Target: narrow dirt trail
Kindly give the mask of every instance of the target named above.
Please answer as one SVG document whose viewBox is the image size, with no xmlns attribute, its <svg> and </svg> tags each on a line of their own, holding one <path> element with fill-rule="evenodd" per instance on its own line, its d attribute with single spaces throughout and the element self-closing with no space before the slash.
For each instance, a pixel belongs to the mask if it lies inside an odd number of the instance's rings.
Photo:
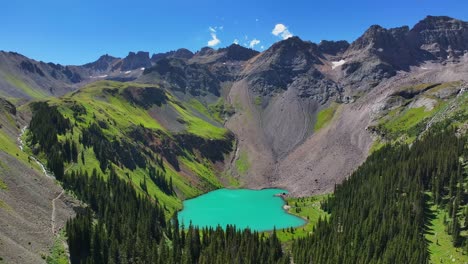
<svg viewBox="0 0 468 264">
<path fill-rule="evenodd" d="M 51 220 L 51 230 L 54 235 L 58 235 L 58 232 L 56 232 L 56 201 L 64 194 L 64 190 L 62 190 L 51 202 L 52 207 Z M 42 170 L 43 174 L 47 177 L 53 179 L 55 179 L 54 175 L 48 172 L 44 164 L 34 157 L 34 156 L 30 155 L 29 157 L 30 159 L 38 164 Z M 22 137 L 25 132 L 28 126 L 24 126 L 21 130 L 21 131 L 17 139 L 18 143 L 18 145 L 21 151 L 24 151 L 24 142 L 22 139 Z"/>
<path fill-rule="evenodd" d="M 57 235 L 58 234 L 55 229 L 56 227 L 55 221 L 56 219 L 56 209 L 55 202 L 64 194 L 64 190 L 62 190 L 59 195 L 52 200 L 52 207 L 51 222 L 51 226 L 53 234 Z"/>
</svg>

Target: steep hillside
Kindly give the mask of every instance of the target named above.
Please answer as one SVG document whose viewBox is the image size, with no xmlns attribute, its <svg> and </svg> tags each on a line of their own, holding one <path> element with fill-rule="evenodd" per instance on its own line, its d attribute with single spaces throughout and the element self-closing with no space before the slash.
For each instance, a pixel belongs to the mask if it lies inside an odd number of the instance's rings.
<svg viewBox="0 0 468 264">
<path fill-rule="evenodd" d="M 139 192 L 145 193 L 164 204 L 168 213 L 181 208 L 181 200 L 195 196 L 212 189 L 223 186 L 220 174 L 224 158 L 232 149 L 233 136 L 218 123 L 192 107 L 177 100 L 169 93 L 159 87 L 134 83 L 124 83 L 108 81 L 94 83 L 61 98 L 31 104 L 33 116 L 27 135 L 32 152 L 45 160 L 58 179 L 62 178 L 64 174 L 77 173 L 83 170 L 90 174 L 97 173 L 108 175 L 110 169 L 114 169 L 119 176 L 131 182 Z M 49 149 L 55 149 L 53 154 Z"/>
<path fill-rule="evenodd" d="M 47 176 L 39 164 L 20 149 L 21 143 L 17 138 L 21 130 L 20 128 L 26 123 L 19 111 L 7 100 L 0 98 L 0 230 L 0 256 L 5 263 L 43 263 L 57 239 L 56 234 L 65 226 L 65 222 L 75 214 L 74 209 L 79 204 L 67 194 L 64 194 L 62 188 L 55 183 L 53 179 Z"/>
</svg>

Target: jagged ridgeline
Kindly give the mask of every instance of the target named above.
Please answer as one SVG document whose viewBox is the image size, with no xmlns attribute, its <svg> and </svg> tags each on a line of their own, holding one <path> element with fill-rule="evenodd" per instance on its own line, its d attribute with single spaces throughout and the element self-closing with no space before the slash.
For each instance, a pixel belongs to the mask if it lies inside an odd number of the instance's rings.
<svg viewBox="0 0 468 264">
<path fill-rule="evenodd" d="M 463 245 L 468 246 L 466 236 L 461 236 L 460 223 L 467 220 L 467 185 L 466 162 L 468 158 L 468 137 L 458 135 L 448 120 L 430 130 L 422 140 L 416 141 L 410 148 L 406 145 L 388 145 L 370 156 L 364 164 L 345 181 L 337 186 L 333 196 L 323 203 L 322 207 L 331 213 L 331 218 L 319 220 L 312 236 L 295 241 L 293 245 L 293 256 L 295 263 L 429 263 L 429 252 L 425 234 L 431 231 L 428 225 L 431 218 L 430 204 L 434 203 L 442 208 L 447 208 L 449 217 L 446 230 L 452 237 L 452 244 L 457 247 Z"/>
<path fill-rule="evenodd" d="M 33 154 L 47 161 L 47 166 L 60 181 L 69 176 L 97 173 L 107 178 L 111 170 L 134 186 L 138 193 L 143 193 L 163 204 L 169 214 L 181 208 L 181 200 L 222 186 L 215 164 L 224 161 L 224 155 L 232 151 L 233 143 L 233 135 L 212 118 L 175 99 L 172 95 L 157 86 L 106 81 L 95 83 L 59 99 L 31 103 L 32 118 L 29 128 L 28 138 Z"/>
</svg>

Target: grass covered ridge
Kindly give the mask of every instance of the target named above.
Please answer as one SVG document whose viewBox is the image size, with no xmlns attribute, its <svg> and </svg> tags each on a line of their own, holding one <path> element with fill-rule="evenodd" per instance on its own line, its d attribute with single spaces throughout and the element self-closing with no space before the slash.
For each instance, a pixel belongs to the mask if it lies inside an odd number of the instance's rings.
<svg viewBox="0 0 468 264">
<path fill-rule="evenodd" d="M 169 93 L 155 85 L 106 81 L 98 81 L 63 97 L 50 99 L 48 105 L 57 109 L 66 119 L 70 120 L 71 128 L 57 137 L 61 145 L 72 141 L 78 148 L 78 158 L 76 162 L 67 162 L 64 169 L 65 173 L 85 171 L 90 175 L 94 171 L 107 177 L 110 165 L 119 176 L 132 184 L 138 192 L 145 193 L 150 197 L 161 202 L 165 207 L 169 215 L 183 206 L 181 200 L 193 197 L 222 186 L 219 180 L 220 172 L 215 169 L 214 162 L 224 158 L 221 153 L 228 150 L 232 137 L 225 128 L 207 115 L 209 112 L 202 109 L 202 105 L 188 104 L 179 101 Z M 160 123 L 149 111 L 159 107 L 173 107 L 185 125 L 185 131 L 175 133 Z M 157 183 L 158 179 L 149 177 L 151 168 L 156 168 L 155 173 L 162 176 L 166 183 Z M 111 158 L 110 164 L 103 167 L 102 156 Z M 174 194 L 163 188 L 170 182 L 174 189 Z M 104 153 L 111 151 L 110 147 L 116 147 L 115 155 Z M 83 142 L 85 135 L 88 142 L 95 142 L 93 146 Z M 48 160 L 43 154 L 39 154 L 40 159 Z M 184 141 L 195 139 L 197 144 Z M 221 146 L 225 149 L 217 150 Z"/>
</svg>

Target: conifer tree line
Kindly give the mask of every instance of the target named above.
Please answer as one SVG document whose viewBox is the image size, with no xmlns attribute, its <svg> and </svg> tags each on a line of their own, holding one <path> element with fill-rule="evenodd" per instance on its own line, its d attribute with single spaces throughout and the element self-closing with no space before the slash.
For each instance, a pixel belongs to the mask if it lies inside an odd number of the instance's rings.
<svg viewBox="0 0 468 264">
<path fill-rule="evenodd" d="M 89 208 L 80 213 L 74 218 L 69 220 L 66 225 L 71 263 L 212 263 L 289 263 L 289 257 L 283 254 L 280 242 L 277 238 L 275 232 L 267 238 L 256 232 L 252 232 L 248 229 L 240 231 L 233 226 L 227 226 L 225 231 L 221 227 L 200 229 L 190 225 L 186 229 L 178 227 L 177 215 L 172 219 L 166 220 L 164 216 L 164 209 L 157 201 L 153 202 L 145 195 L 137 194 L 134 187 L 121 180 L 112 169 L 110 175 L 106 182 L 95 170 L 90 176 L 85 172 L 66 174 L 63 179 L 64 187 L 69 190 L 73 190 L 78 197 L 89 205 Z"/>
<path fill-rule="evenodd" d="M 323 208 L 331 213 L 330 219 L 320 219 L 312 235 L 295 241 L 292 248 L 294 263 L 428 263 L 429 254 L 425 234 L 428 222 L 428 200 L 431 199 L 442 208 L 446 208 L 453 219 L 450 230 L 453 235 L 453 245 L 458 246 L 463 244 L 468 247 L 466 239 L 460 236 L 460 219 L 466 217 L 461 209 L 467 209 L 467 176 L 461 160 L 467 161 L 467 136 L 457 137 L 454 129 L 443 129 L 436 127 L 421 140 L 415 142 L 410 148 L 406 145 L 387 146 L 376 152 L 344 182 L 336 187 L 335 194 L 322 204 Z M 432 190 L 433 198 L 428 194 Z"/>
<path fill-rule="evenodd" d="M 56 107 L 51 107 L 45 102 L 37 102 L 31 105 L 31 108 L 33 112 L 33 117 L 30 123 L 29 127 L 32 136 L 31 139 L 34 154 L 41 152 L 45 153 L 47 161 L 47 167 L 53 172 L 57 179 L 62 179 L 64 172 L 64 162 L 77 162 L 78 158 L 78 148 L 76 143 L 69 139 L 65 140 L 65 143 L 60 143 L 58 139 L 58 134 L 64 134 L 71 129 L 71 124 L 69 120 L 63 117 Z"/>
</svg>

